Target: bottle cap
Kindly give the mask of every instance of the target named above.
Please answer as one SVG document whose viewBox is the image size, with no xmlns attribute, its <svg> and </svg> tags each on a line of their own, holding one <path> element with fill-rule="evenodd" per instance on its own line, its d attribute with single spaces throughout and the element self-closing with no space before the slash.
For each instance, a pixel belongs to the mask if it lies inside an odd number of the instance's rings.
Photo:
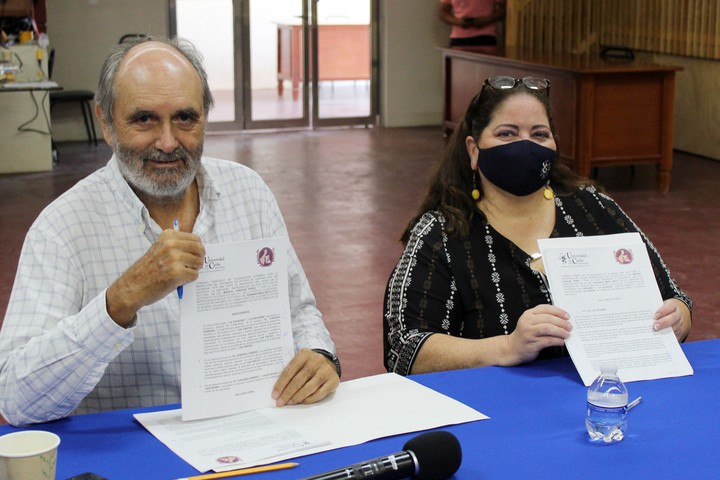
<svg viewBox="0 0 720 480">
<path fill-rule="evenodd" d="M 613 375 L 617 374 L 618 370 L 618 369 L 617 365 L 613 364 L 605 364 L 601 366 L 601 373 L 604 374 L 613 374 Z"/>
</svg>

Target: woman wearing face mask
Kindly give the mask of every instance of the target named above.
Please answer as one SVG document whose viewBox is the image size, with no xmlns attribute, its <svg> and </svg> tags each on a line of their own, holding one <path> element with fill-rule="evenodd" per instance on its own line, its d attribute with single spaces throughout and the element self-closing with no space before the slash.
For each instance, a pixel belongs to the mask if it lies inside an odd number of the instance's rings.
<svg viewBox="0 0 720 480">
<path fill-rule="evenodd" d="M 564 341 L 571 331 L 568 313 L 553 305 L 542 275 L 542 263 L 538 256 L 537 238 L 584 236 L 640 231 L 613 200 L 559 162 L 549 104 L 549 81 L 537 78 L 491 77 L 469 105 L 464 121 L 460 122 L 430 178 L 429 188 L 416 217 L 412 219 L 403 235 L 405 249 L 387 284 L 384 309 L 384 343 L 385 365 L 388 371 L 405 374 L 493 365 L 511 366 L 542 358 L 566 355 Z M 685 340 L 691 328 L 691 300 L 677 286 L 652 243 L 640 232 L 646 244 L 664 303 L 656 313 L 655 330 L 671 327 L 679 340 Z"/>
</svg>

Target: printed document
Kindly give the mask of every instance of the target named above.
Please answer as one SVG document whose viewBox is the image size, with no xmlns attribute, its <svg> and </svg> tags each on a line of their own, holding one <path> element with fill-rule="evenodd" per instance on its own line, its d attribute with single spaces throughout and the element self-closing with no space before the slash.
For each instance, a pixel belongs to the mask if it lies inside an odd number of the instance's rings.
<svg viewBox="0 0 720 480">
<path fill-rule="evenodd" d="M 274 405 L 271 395 L 273 385 L 294 354 L 290 317 L 287 271 L 287 238 L 275 238 L 205 246 L 206 254 L 198 280 L 184 286 L 181 308 L 181 338 L 182 418 L 187 421 L 232 414 Z"/>
<path fill-rule="evenodd" d="M 598 375 L 603 364 L 615 364 L 618 368 L 618 375 L 624 382 L 690 375 L 694 373 L 671 328 L 656 332 L 653 328 L 655 311 L 663 304 L 646 247 L 638 233 L 598 236 L 542 239 L 538 241 L 554 305 L 568 311 L 573 328 L 565 343 L 584 384 L 588 387 Z"/>
<path fill-rule="evenodd" d="M 179 456 L 201 472 L 212 469 L 216 471 L 231 470 L 259 465 L 363 443 L 374 439 L 485 419 L 488 417 L 466 405 L 407 378 L 393 373 L 388 373 L 342 382 L 334 393 L 315 404 L 265 408 L 220 418 L 183 422 L 179 410 L 160 411 L 133 415 L 147 430 Z"/>
</svg>

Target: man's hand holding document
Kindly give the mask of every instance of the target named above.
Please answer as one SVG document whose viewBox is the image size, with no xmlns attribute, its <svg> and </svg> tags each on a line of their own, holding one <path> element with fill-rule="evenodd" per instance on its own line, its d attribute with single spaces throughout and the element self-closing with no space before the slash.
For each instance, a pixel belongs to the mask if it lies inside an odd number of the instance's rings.
<svg viewBox="0 0 720 480">
<path fill-rule="evenodd" d="M 663 302 L 653 272 L 645 244 L 637 233 L 583 237 L 542 239 L 538 241 L 554 304 L 568 312 L 573 329 L 565 344 L 585 385 L 590 385 L 598 373 L 602 364 L 616 364 L 620 375 L 624 382 L 689 375 L 694 373 L 670 327 L 656 332 L 653 327 L 655 313 Z"/>
</svg>

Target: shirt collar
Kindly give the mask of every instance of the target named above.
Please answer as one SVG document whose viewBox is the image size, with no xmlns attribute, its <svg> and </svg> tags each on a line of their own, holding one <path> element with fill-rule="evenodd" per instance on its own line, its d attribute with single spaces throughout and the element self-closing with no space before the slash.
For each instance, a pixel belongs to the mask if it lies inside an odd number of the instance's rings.
<svg viewBox="0 0 720 480">
<path fill-rule="evenodd" d="M 196 176 L 200 202 L 200 209 L 193 231 L 198 235 L 202 237 L 208 232 L 214 223 L 216 208 L 220 193 L 210 172 L 206 168 L 202 160 Z"/>
</svg>

